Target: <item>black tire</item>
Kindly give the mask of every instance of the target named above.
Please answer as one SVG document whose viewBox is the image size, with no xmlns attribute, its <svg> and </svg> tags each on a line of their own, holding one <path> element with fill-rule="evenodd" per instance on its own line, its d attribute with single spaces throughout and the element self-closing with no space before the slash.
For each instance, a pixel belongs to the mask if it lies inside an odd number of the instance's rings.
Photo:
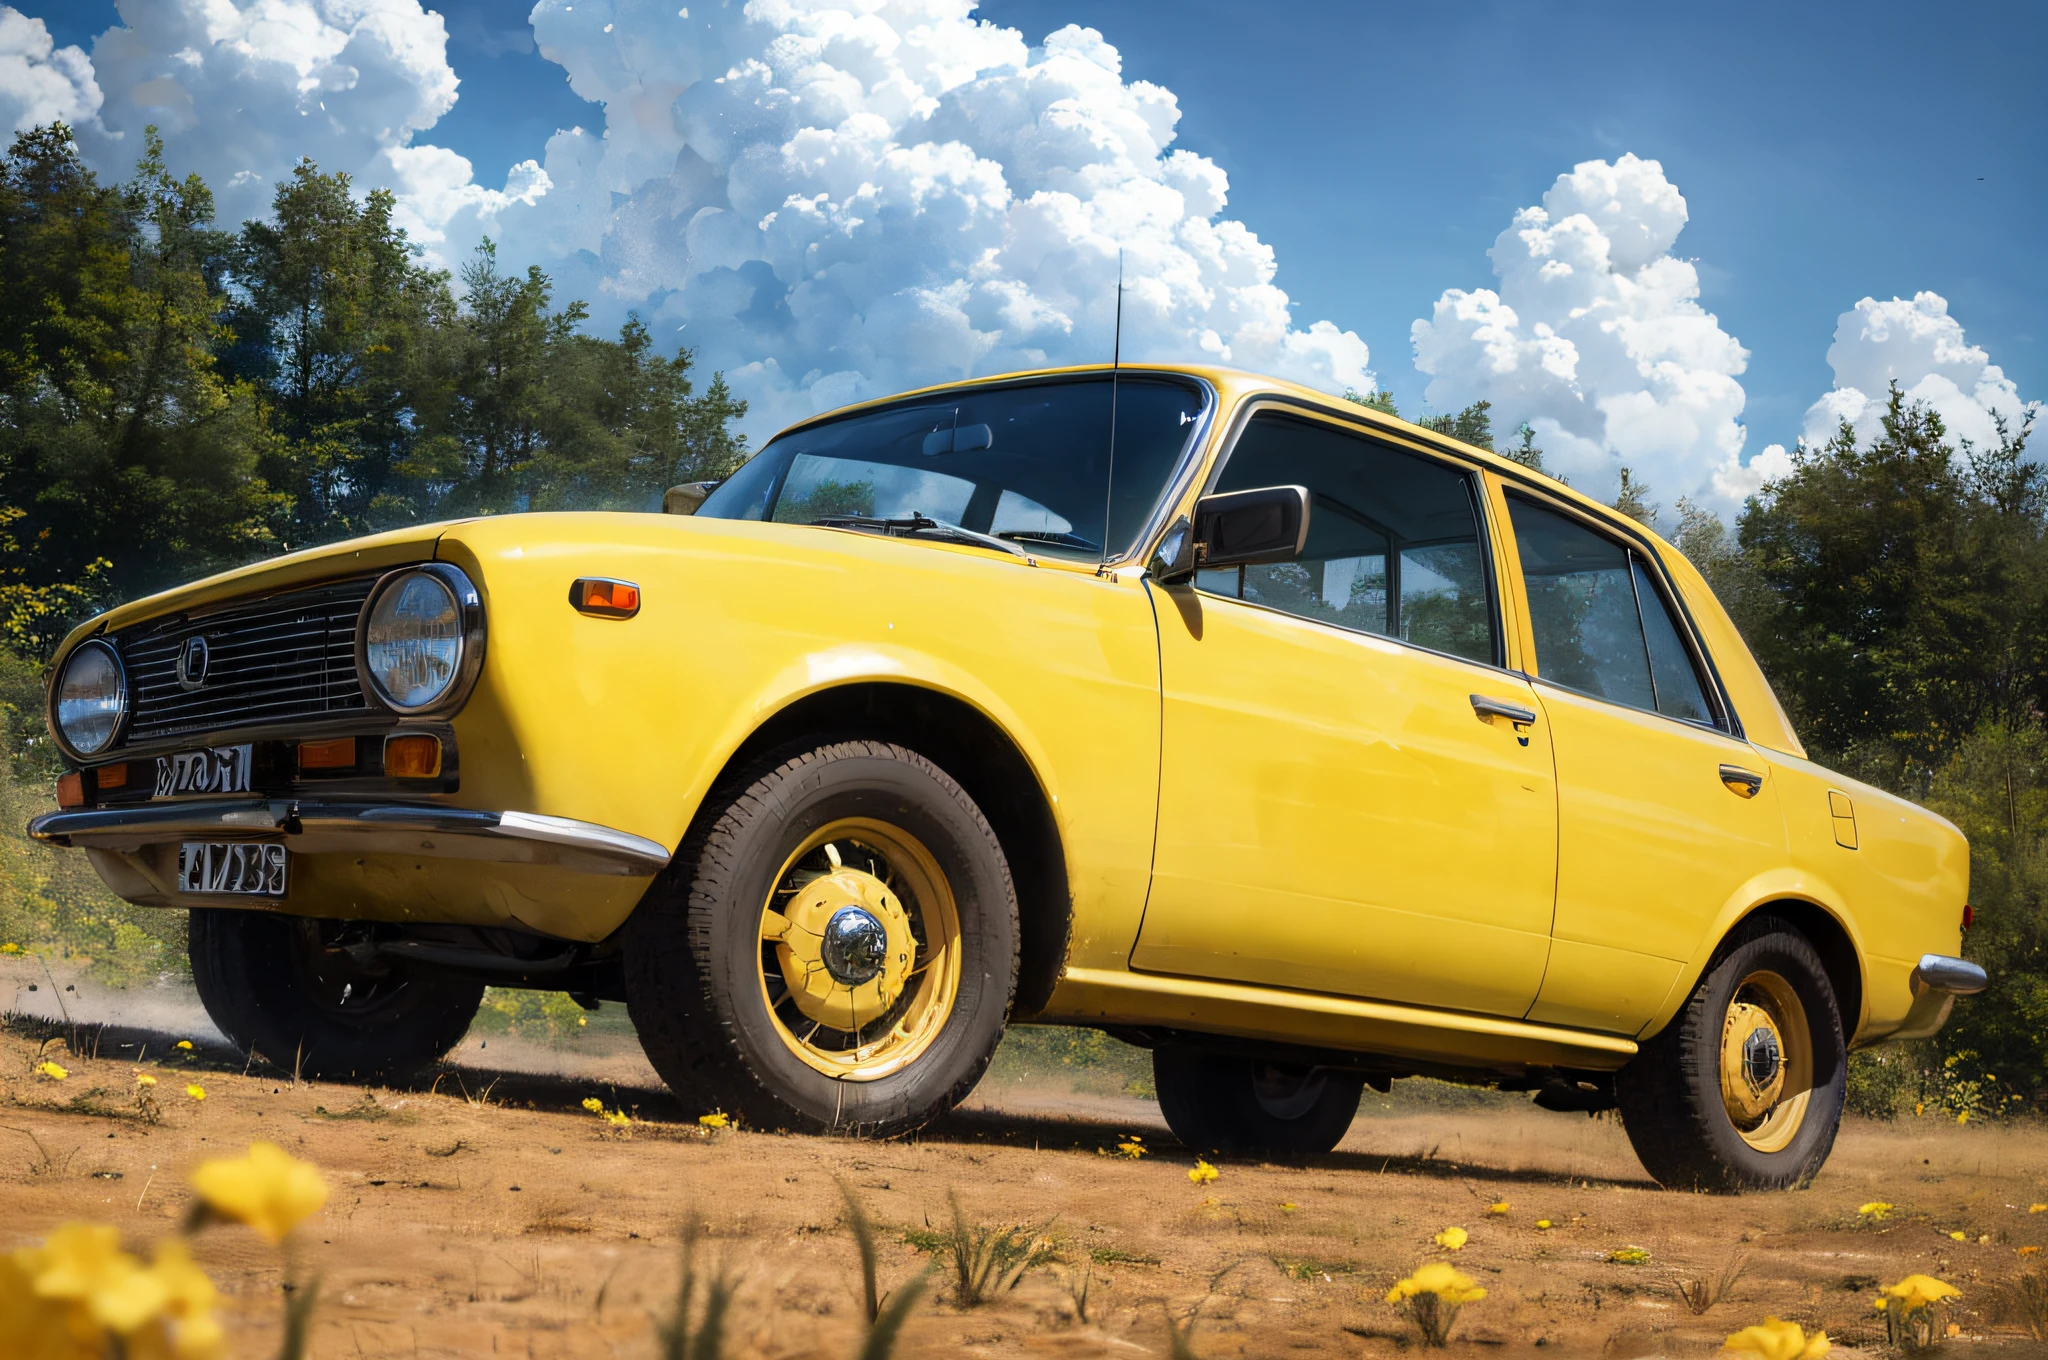
<svg viewBox="0 0 2048 1360">
<path fill-rule="evenodd" d="M 624 959 L 630 1015 L 653 1068 L 691 1110 L 723 1110 L 757 1127 L 857 1131 L 885 1137 L 914 1129 L 962 1101 L 982 1076 L 1004 1031 L 1015 992 L 1018 964 L 1018 908 L 1005 853 L 979 808 L 951 777 L 916 752 L 878 741 L 849 741 L 767 757 L 711 793 L 669 872 L 659 879 L 628 925 Z M 795 994 L 778 986 L 762 931 L 764 914 L 801 847 L 854 819 L 889 828 L 926 850 L 954 912 L 958 963 L 950 1007 L 930 1010 L 923 1037 L 894 1070 L 868 1078 L 820 1071 L 798 1052 L 803 1041 L 784 1020 Z M 866 1030 L 855 1024 L 846 1053 Z"/>
<path fill-rule="evenodd" d="M 1301 1068 L 1272 1063 L 1247 1055 L 1218 1053 L 1179 1045 L 1162 1045 L 1154 1050 L 1153 1064 L 1158 1101 L 1169 1128 L 1184 1145 L 1199 1153 L 1214 1152 L 1240 1156 L 1305 1157 L 1327 1154 L 1342 1140 L 1355 1117 L 1364 1084 L 1363 1075 L 1326 1068 Z"/>
<path fill-rule="evenodd" d="M 1785 924 L 1768 918 L 1744 923 L 1727 939 L 1683 1008 L 1616 1077 L 1616 1096 L 1629 1139 L 1648 1173 L 1667 1188 L 1728 1193 L 1806 1186 L 1818 1173 L 1833 1147 L 1846 1095 L 1846 1046 L 1834 991 L 1820 957 L 1806 937 Z M 1758 978 L 1776 978 L 1788 985 L 1793 1002 L 1784 1018 L 1793 1029 L 1802 1021 L 1810 1054 L 1803 1074 L 1793 1064 L 1796 1039 L 1785 1041 L 1785 1051 L 1765 1043 L 1765 1061 L 1774 1057 L 1786 1067 L 1783 1088 L 1761 1119 L 1790 1118 L 1792 1102 L 1806 1096 L 1789 1133 L 1779 1130 L 1782 1146 L 1758 1148 L 1769 1127 L 1760 1121 L 1746 1137 L 1724 1094 L 1722 1071 L 1724 1036 L 1731 1032 L 1731 1010 Z"/>
<path fill-rule="evenodd" d="M 395 964 L 364 967 L 340 951 L 324 948 L 344 924 L 237 909 L 195 909 L 190 912 L 189 953 L 196 990 L 213 1022 L 242 1053 L 258 1055 L 279 1069 L 322 1080 L 394 1080 L 408 1077 L 440 1059 L 465 1036 L 482 999 L 483 984 Z"/>
</svg>

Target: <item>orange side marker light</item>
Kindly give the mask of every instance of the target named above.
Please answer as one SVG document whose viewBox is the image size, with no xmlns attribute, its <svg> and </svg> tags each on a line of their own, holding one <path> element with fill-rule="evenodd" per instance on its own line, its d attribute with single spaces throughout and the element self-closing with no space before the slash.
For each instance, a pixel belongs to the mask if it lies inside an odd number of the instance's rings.
<svg viewBox="0 0 2048 1360">
<path fill-rule="evenodd" d="M 129 766 L 125 762 L 102 767 L 95 771 L 95 788 L 102 792 L 126 787 L 129 777 Z"/>
<path fill-rule="evenodd" d="M 625 619 L 635 616 L 640 608 L 640 588 L 634 583 L 607 578 L 578 578 L 570 588 L 569 603 L 580 612 L 595 617 Z"/>
<path fill-rule="evenodd" d="M 68 809 L 82 806 L 85 802 L 82 775 L 76 772 L 62 774 L 57 781 L 57 800 L 60 808 Z"/>
</svg>

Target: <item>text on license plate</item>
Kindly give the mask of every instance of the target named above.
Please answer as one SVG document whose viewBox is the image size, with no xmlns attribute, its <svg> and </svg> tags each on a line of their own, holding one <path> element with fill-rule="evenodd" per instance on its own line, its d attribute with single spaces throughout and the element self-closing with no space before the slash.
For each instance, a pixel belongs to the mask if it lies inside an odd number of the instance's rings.
<svg viewBox="0 0 2048 1360">
<path fill-rule="evenodd" d="M 186 842 L 181 845 L 178 870 L 179 890 L 184 893 L 237 894 L 280 898 L 285 895 L 287 851 L 282 845 L 253 843 Z"/>
<path fill-rule="evenodd" d="M 154 796 L 159 798 L 188 794 L 249 792 L 251 785 L 252 745 L 242 744 L 160 756 L 156 760 Z"/>
</svg>

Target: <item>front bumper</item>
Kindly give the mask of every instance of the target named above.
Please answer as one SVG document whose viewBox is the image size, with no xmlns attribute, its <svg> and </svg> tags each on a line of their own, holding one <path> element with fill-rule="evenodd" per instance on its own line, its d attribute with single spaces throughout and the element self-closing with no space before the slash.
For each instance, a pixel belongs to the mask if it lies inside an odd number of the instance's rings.
<svg viewBox="0 0 2048 1360">
<path fill-rule="evenodd" d="M 554 865 L 576 873 L 648 878 L 669 864 L 670 851 L 660 843 L 616 829 L 577 820 L 534 814 L 366 801 L 248 798 L 151 804 L 142 806 L 47 813 L 29 822 L 28 835 L 43 843 L 130 854 L 148 847 L 187 840 L 280 841 L 298 854 L 394 854 L 413 857 Z"/>
<path fill-rule="evenodd" d="M 1914 999 L 1906 1018 L 1890 1037 L 1896 1039 L 1917 1039 L 1932 1036 L 1945 1024 L 1957 996 L 1980 994 L 1988 985 L 1988 976 L 1979 965 L 1957 957 L 1928 954 L 1922 957 L 1909 976 Z"/>
</svg>

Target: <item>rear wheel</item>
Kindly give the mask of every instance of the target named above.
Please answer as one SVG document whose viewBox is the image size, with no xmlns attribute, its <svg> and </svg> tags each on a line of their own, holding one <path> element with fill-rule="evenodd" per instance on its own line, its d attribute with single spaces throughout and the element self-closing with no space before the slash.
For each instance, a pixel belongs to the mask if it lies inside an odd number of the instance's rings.
<svg viewBox="0 0 2048 1360">
<path fill-rule="evenodd" d="M 1821 960 L 1809 941 L 1792 928 L 1767 920 L 1744 926 L 1724 947 L 1681 1011 L 1616 1078 L 1616 1093 L 1627 1132 L 1646 1169 L 1666 1187 L 1729 1192 L 1804 1186 L 1818 1173 L 1833 1146 L 1846 1093 L 1846 1047 L 1834 993 Z"/>
<path fill-rule="evenodd" d="M 190 912 L 189 952 L 196 989 L 213 1023 L 243 1052 L 257 1054 L 278 1068 L 322 1080 L 402 1078 L 440 1059 L 465 1036 L 482 998 L 484 985 L 348 951 L 348 923 L 233 909 L 195 909 Z"/>
<path fill-rule="evenodd" d="M 912 1129 L 962 1100 L 982 1075 L 1004 1030 L 1016 983 L 1018 908 L 1003 850 L 977 807 L 956 782 L 924 758 L 899 746 L 857 740 L 769 760 L 715 794 L 670 871 L 642 904 L 629 927 L 626 962 L 629 1009 L 651 1063 L 681 1099 L 768 1127 L 851 1128 L 887 1135 Z"/>
<path fill-rule="evenodd" d="M 1158 1101 L 1169 1127 L 1181 1142 L 1197 1152 L 1216 1151 L 1234 1155 L 1311 1156 L 1330 1152 L 1341 1141 L 1356 1114 L 1364 1084 L 1362 1075 L 1333 1069 L 1285 1065 L 1250 1056 L 1218 1053 L 1173 1044 L 1154 1049 L 1153 1062 Z"/>
</svg>

